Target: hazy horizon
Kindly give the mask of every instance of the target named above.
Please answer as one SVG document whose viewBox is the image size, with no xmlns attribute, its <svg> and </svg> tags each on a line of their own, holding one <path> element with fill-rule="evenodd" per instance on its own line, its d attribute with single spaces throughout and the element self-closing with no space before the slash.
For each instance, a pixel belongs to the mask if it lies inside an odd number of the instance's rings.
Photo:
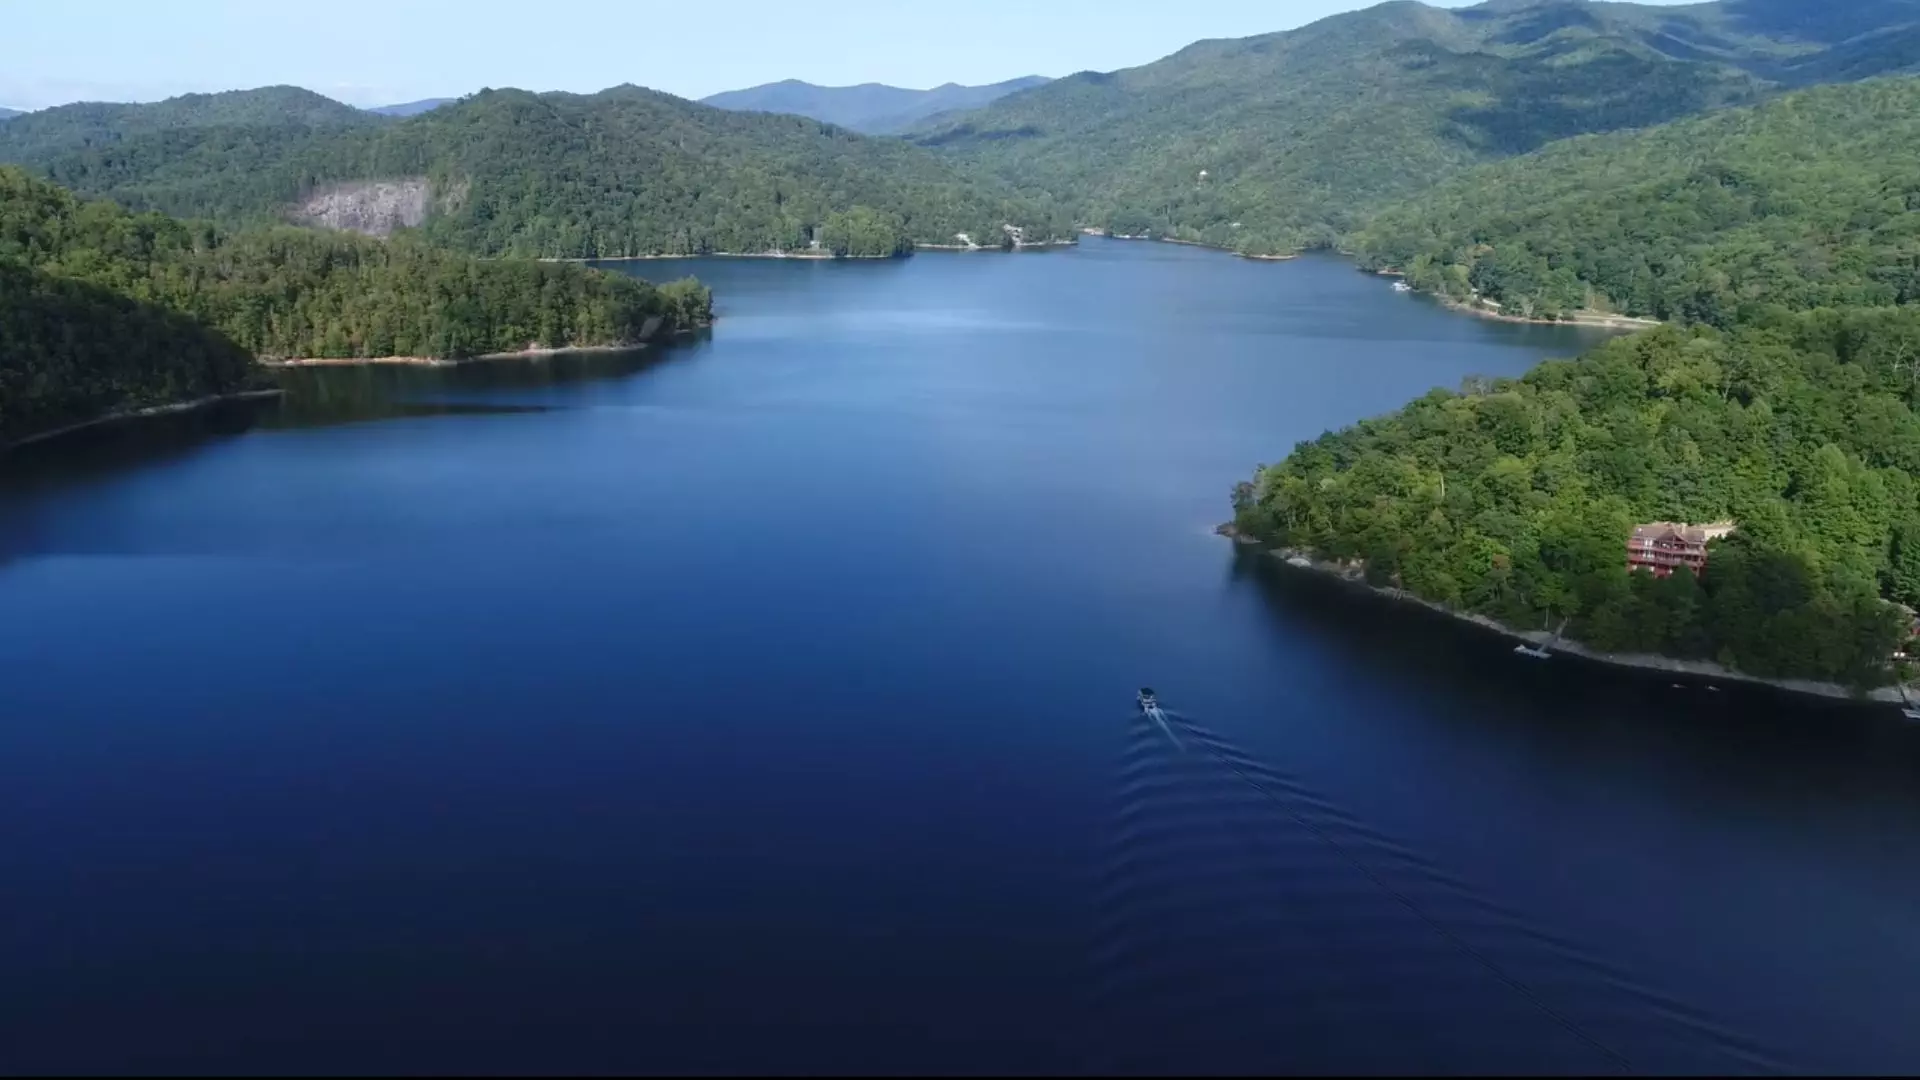
<svg viewBox="0 0 1920 1080">
<path fill-rule="evenodd" d="M 598 48 L 565 47 L 529 57 L 524 10 L 497 0 L 430 0 L 399 6 L 380 0 L 338 0 L 317 22 L 310 11 L 216 0 L 185 0 L 169 5 L 104 0 L 84 22 L 56 6 L 36 5 L 8 15 L 4 24 L 14 45 L 6 71 L 0 73 L 0 107 L 31 110 L 79 101 L 147 102 L 181 95 L 293 84 L 361 108 L 463 96 L 485 87 L 590 93 L 629 82 L 691 99 L 791 79 L 837 88 L 872 83 L 916 89 L 991 84 L 1030 75 L 1058 77 L 1085 70 L 1108 71 L 1150 63 L 1198 40 L 1243 37 L 1295 28 L 1331 15 L 1375 5 L 1350 0 L 1193 0 L 1169 18 L 1164 7 L 1135 0 L 1065 0 L 1042 6 L 1015 0 L 971 0 L 911 11 L 880 0 L 835 0 L 803 9 L 779 0 L 729 0 L 701 9 L 624 4 L 616 0 L 556 0 L 541 7 L 541 27 L 583 27 Z M 687 42 L 671 50 L 648 51 L 628 42 Z M 74 75 L 75 57 L 108 76 Z M 711 26 L 729 26 L 732 38 L 717 43 Z M 1465 0 L 1437 0 L 1434 6 L 1463 8 Z"/>
</svg>

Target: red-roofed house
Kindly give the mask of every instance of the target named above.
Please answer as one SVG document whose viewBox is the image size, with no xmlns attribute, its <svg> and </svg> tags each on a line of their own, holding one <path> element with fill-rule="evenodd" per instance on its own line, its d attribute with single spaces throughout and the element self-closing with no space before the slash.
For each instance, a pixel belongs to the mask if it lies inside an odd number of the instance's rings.
<svg viewBox="0 0 1920 1080">
<path fill-rule="evenodd" d="M 1706 564 L 1708 543 L 1734 532 L 1734 522 L 1722 522 L 1702 525 L 1668 522 L 1657 522 L 1635 526 L 1627 542 L 1628 571 L 1647 570 L 1660 577 L 1670 576 L 1676 569 L 1684 568 L 1698 576 Z"/>
</svg>

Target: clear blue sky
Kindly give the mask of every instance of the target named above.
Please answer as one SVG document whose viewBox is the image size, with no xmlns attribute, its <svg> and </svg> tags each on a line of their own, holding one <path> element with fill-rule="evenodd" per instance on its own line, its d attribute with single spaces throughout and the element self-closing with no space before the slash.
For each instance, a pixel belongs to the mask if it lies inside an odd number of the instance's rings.
<svg viewBox="0 0 1920 1080">
<path fill-rule="evenodd" d="M 77 100 L 153 100 L 175 94 L 291 83 L 361 106 L 458 95 L 486 86 L 589 92 L 628 81 L 692 98 L 788 77 L 834 85 L 873 81 L 920 88 L 946 82 L 985 83 L 1027 74 L 1056 75 L 1141 65 L 1201 38 L 1243 36 L 1291 28 L 1337 12 L 1367 6 L 1360 0 L 329 0 L 287 3 L 268 0 L 9 0 L 0 16 L 0 105 L 35 108 Z"/>
</svg>

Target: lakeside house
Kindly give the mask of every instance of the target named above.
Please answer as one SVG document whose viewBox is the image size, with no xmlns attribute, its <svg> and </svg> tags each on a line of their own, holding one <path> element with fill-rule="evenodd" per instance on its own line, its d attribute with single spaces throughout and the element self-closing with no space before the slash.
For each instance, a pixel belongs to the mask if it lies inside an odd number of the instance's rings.
<svg viewBox="0 0 1920 1080">
<path fill-rule="evenodd" d="M 1684 568 L 1698 576 L 1706 565 L 1708 544 L 1735 531 L 1735 524 L 1729 521 L 1699 525 L 1670 522 L 1653 522 L 1634 527 L 1627 541 L 1627 559 L 1629 572 L 1646 570 L 1659 577 L 1668 577 L 1677 569 Z"/>
</svg>

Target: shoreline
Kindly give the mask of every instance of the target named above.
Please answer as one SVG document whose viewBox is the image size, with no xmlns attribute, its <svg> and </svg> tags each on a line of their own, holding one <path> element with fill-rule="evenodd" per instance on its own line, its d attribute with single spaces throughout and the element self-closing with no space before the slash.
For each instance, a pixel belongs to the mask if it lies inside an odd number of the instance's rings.
<svg viewBox="0 0 1920 1080">
<path fill-rule="evenodd" d="M 1415 289 L 1416 294 L 1433 297 L 1445 307 L 1457 312 L 1491 320 L 1525 325 L 1574 326 L 1603 329 L 1632 330 L 1648 329 L 1664 325 L 1661 321 L 1632 316 L 1595 313 L 1575 313 L 1567 318 L 1554 319 L 1519 316 L 1488 308 L 1479 302 L 1468 302 Z"/>
<path fill-rule="evenodd" d="M 536 261 L 566 263 L 586 263 L 681 260 L 709 258 L 765 259 L 829 261 L 842 260 L 884 260 L 904 257 L 900 255 L 855 255 L 839 256 L 808 251 L 804 252 L 716 252 L 685 254 L 656 254 L 579 258 L 541 257 Z"/>
<path fill-rule="evenodd" d="M 226 402 L 250 400 L 261 400 L 283 396 L 286 391 L 280 388 L 246 390 L 207 396 L 186 401 L 111 412 L 97 417 L 25 436 L 8 443 L 0 444 L 0 453 L 10 450 L 51 440 L 91 428 L 132 420 L 192 412 Z"/>
<path fill-rule="evenodd" d="M 812 251 L 720 252 L 582 257 L 540 257 L 535 261 L 561 263 L 634 262 L 715 258 L 819 261 L 880 261 L 909 258 L 916 250 L 1011 253 L 1023 250 L 1077 246 L 1077 239 L 1067 239 L 1015 244 L 1012 248 L 990 245 L 924 244 L 916 243 L 906 252 L 883 255 L 837 255 Z"/>
<path fill-rule="evenodd" d="M 324 357 L 261 359 L 256 362 L 265 368 L 287 368 L 378 365 L 432 367 L 453 367 L 466 364 L 518 359 L 536 359 L 571 353 L 608 353 L 636 351 L 648 347 L 648 342 L 583 346 L 550 347 L 540 346 L 520 350 L 496 352 L 455 358 L 420 356 L 348 357 Z"/>
<path fill-rule="evenodd" d="M 1431 297 L 1447 309 L 1460 313 L 1496 321 L 1527 325 L 1574 326 L 1601 329 L 1628 330 L 1648 329 L 1665 325 L 1661 320 L 1599 312 L 1577 312 L 1568 317 L 1555 319 L 1512 315 L 1496 308 L 1486 307 L 1489 302 L 1478 299 L 1467 301 L 1416 287 L 1411 290 L 1417 295 Z M 1356 266 L 1364 274 L 1403 281 L 1406 276 L 1404 271 L 1389 267 L 1374 269 Z M 1342 256 L 1355 257 L 1343 251 Z"/>
<path fill-rule="evenodd" d="M 1903 702 L 1897 686 L 1878 687 L 1863 694 L 1843 685 L 1802 679 L 1777 679 L 1742 673 L 1711 661 L 1681 659 L 1657 654 L 1603 652 L 1543 631 L 1523 631 L 1508 626 L 1488 616 L 1452 609 L 1396 587 L 1370 585 L 1356 567 L 1318 559 L 1303 551 L 1276 547 L 1242 534 L 1230 523 L 1218 526 L 1215 532 L 1236 544 L 1257 549 L 1290 568 L 1362 589 L 1385 599 L 1417 605 L 1456 620 L 1490 630 L 1509 639 L 1606 666 L 1760 686 L 1787 693 L 1849 702 L 1899 705 Z"/>
<path fill-rule="evenodd" d="M 1016 243 L 1009 247 L 994 245 L 932 244 L 916 244 L 913 251 L 940 251 L 966 253 L 981 252 L 1003 254 L 1012 254 L 1028 250 L 1045 250 L 1078 246 L 1078 239 L 1067 239 Z"/>
<path fill-rule="evenodd" d="M 1168 237 L 1160 237 L 1144 234 L 1119 234 L 1096 228 L 1083 226 L 1078 229 L 1082 235 L 1097 236 L 1109 239 L 1128 241 L 1163 243 L 1194 247 L 1218 252 L 1253 261 L 1272 262 L 1292 261 L 1301 257 L 1301 252 L 1266 254 L 1253 254 L 1200 241 Z"/>
</svg>

